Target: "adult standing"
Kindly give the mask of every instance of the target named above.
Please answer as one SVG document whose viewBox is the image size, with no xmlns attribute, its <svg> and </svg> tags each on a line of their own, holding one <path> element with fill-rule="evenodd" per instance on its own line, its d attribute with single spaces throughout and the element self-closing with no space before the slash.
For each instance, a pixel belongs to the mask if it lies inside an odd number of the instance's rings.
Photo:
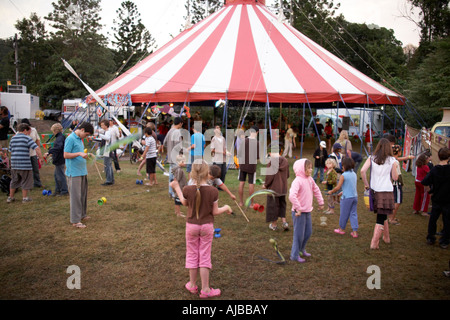
<svg viewBox="0 0 450 320">
<path fill-rule="evenodd" d="M 320 141 L 323 134 L 324 127 L 320 122 L 320 118 L 316 118 L 315 126 L 314 130 L 314 134 L 317 139 L 316 142 L 316 147 L 317 147 Z"/>
<path fill-rule="evenodd" d="M 78 127 L 65 141 L 64 150 L 64 157 L 66 160 L 66 173 L 68 188 L 70 196 L 70 221 L 74 227 L 81 228 L 87 227 L 80 221 L 89 219 L 87 215 L 87 203 L 88 187 L 86 159 L 88 158 L 88 154 L 84 152 L 84 146 L 83 139 L 94 133 L 94 128 L 89 122 L 83 122 Z"/>
<path fill-rule="evenodd" d="M 332 147 L 331 143 L 331 139 L 333 135 L 332 121 L 331 119 L 326 122 L 326 125 L 324 129 L 326 140 L 327 152 L 330 153 L 331 153 L 331 147 Z"/>
<path fill-rule="evenodd" d="M 100 123 L 101 128 L 104 132 L 104 134 L 98 133 L 98 137 L 105 141 L 105 145 L 100 151 L 102 154 L 105 168 L 104 168 L 106 176 L 106 181 L 101 185 L 106 186 L 113 185 L 115 181 L 114 180 L 114 172 L 112 166 L 112 160 L 110 156 L 111 134 L 109 127 L 109 120 L 102 120 Z"/>
<path fill-rule="evenodd" d="M 249 188 L 249 196 L 253 195 L 254 189 L 254 185 L 256 181 L 256 177 L 257 161 L 259 158 L 259 146 L 257 138 L 259 130 L 258 126 L 254 126 L 249 129 L 250 136 L 245 138 L 242 142 L 238 152 L 239 166 L 239 197 L 240 201 L 239 205 L 242 206 L 244 205 L 244 201 L 243 197 L 244 193 L 244 187 L 246 179 L 248 178 Z M 251 206 L 253 209 L 253 200 Z"/>
<path fill-rule="evenodd" d="M 20 187 L 22 190 L 22 195 L 23 197 L 22 202 L 28 202 L 32 200 L 28 197 L 28 193 L 33 187 L 33 181 L 32 172 L 33 168 L 31 163 L 31 159 L 29 155 L 31 149 L 35 149 L 39 160 L 37 161 L 42 161 L 42 155 L 40 149 L 30 136 L 31 128 L 27 123 L 21 123 L 18 127 L 18 133 L 12 137 L 10 142 L 11 160 L 11 173 L 10 194 L 7 200 L 8 204 L 15 200 L 14 196 L 16 191 Z"/>
<path fill-rule="evenodd" d="M 8 148 L 8 134 L 10 125 L 8 108 L 3 106 L 0 109 L 0 118 L 1 116 L 0 123 L 0 148 Z"/>
<path fill-rule="evenodd" d="M 398 178 L 397 167 L 398 163 L 393 156 L 392 149 L 390 143 L 386 138 L 381 138 L 373 154 L 366 161 L 361 170 L 361 174 L 366 190 L 370 189 L 373 197 L 373 210 L 377 215 L 374 231 L 370 246 L 371 249 L 379 249 L 379 237 L 383 236 L 383 241 L 390 244 L 389 227 L 387 217 L 393 213 L 394 207 L 394 197 L 392 180 L 396 181 Z M 370 175 L 370 183 L 368 182 L 366 174 L 370 167 L 371 172 Z"/>
<path fill-rule="evenodd" d="M 200 122 L 195 121 L 193 129 L 193 134 L 191 137 L 190 156 L 190 160 L 186 168 L 186 169 L 189 174 L 191 171 L 192 165 L 196 159 L 203 159 L 204 151 L 204 150 L 206 143 L 204 135 L 202 133 L 201 122 Z"/>
<path fill-rule="evenodd" d="M 55 141 L 53 146 L 45 155 L 45 157 L 52 154 L 53 164 L 55 167 L 54 173 L 55 185 L 55 191 L 54 195 L 59 196 L 63 196 L 68 194 L 68 188 L 66 179 L 65 174 L 65 166 L 64 151 L 65 137 L 63 133 L 63 128 L 60 123 L 56 123 L 50 128 L 55 137 Z"/>
<path fill-rule="evenodd" d="M 109 119 L 109 128 L 111 140 L 111 144 L 117 143 L 116 142 L 120 139 L 122 135 L 121 132 L 113 119 Z M 110 151 L 110 157 L 112 160 L 117 173 L 120 173 L 121 171 L 120 165 L 118 159 L 116 149 L 112 150 L 114 151 Z"/>
<path fill-rule="evenodd" d="M 166 134 L 163 142 L 162 149 L 165 148 L 167 151 L 167 161 L 169 164 L 169 195 L 173 198 L 177 197 L 170 185 L 173 180 L 173 172 L 172 174 L 173 169 L 177 164 L 176 158 L 181 150 L 178 146 L 182 140 L 182 136 L 180 130 L 182 127 L 183 123 L 180 117 L 176 117 L 173 122 L 171 129 Z"/>
<path fill-rule="evenodd" d="M 284 142 L 284 151 L 282 156 L 292 158 L 292 156 L 294 141 L 293 141 L 295 134 L 292 128 L 292 124 L 288 124 L 288 129 L 286 132 Z"/>
<path fill-rule="evenodd" d="M 214 130 L 214 134 L 215 134 L 211 140 L 211 151 L 213 155 L 212 158 L 213 164 L 219 166 L 221 170 L 221 179 L 224 184 L 227 170 L 227 166 L 226 157 L 227 159 L 226 141 L 222 134 L 220 126 L 216 125 Z"/>
<path fill-rule="evenodd" d="M 39 166 L 39 164 L 37 154 L 35 150 L 31 148 L 30 152 L 30 156 L 33 170 L 33 182 L 34 180 L 33 186 L 37 188 L 41 188 L 42 187 L 42 183 L 40 179 Z M 29 125 L 31 129 L 30 134 L 30 136 L 33 140 L 38 146 L 40 148 L 41 148 L 41 144 L 39 135 L 36 129 L 37 128 L 32 127 L 30 122 L 27 118 L 23 118 L 25 119 L 22 119 L 21 123 L 25 123 Z"/>
<path fill-rule="evenodd" d="M 346 156 L 351 157 L 352 148 L 352 144 L 350 140 L 349 141 L 348 131 L 346 130 L 342 130 L 340 133 L 339 137 L 336 141 L 336 143 L 338 143 L 342 146 L 343 150 L 343 155 Z"/>
</svg>

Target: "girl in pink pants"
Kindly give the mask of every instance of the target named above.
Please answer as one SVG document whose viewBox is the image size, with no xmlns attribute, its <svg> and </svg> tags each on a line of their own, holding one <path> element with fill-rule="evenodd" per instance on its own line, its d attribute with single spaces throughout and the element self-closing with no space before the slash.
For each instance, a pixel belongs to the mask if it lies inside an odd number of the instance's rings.
<svg viewBox="0 0 450 320">
<path fill-rule="evenodd" d="M 199 273 L 200 275 L 202 288 L 199 295 L 200 298 L 219 297 L 221 293 L 220 289 L 214 289 L 209 286 L 209 274 L 212 267 L 211 260 L 211 253 L 212 243 L 214 236 L 214 229 L 213 225 L 214 216 L 226 212 L 231 215 L 232 211 L 228 205 L 218 208 L 218 189 L 207 184 L 209 172 L 209 165 L 202 159 L 194 161 L 191 171 L 191 179 L 195 181 L 195 185 L 191 185 L 184 187 L 182 191 L 177 181 L 172 181 L 170 185 L 174 189 L 183 205 L 188 207 L 186 226 L 186 268 L 189 269 L 190 281 L 184 286 L 188 291 L 194 294 L 198 294 L 197 278 Z"/>
</svg>

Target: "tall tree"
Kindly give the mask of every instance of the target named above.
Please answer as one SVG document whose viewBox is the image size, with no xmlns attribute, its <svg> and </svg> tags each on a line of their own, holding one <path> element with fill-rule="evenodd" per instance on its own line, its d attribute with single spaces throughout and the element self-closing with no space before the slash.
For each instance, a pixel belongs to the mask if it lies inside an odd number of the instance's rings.
<svg viewBox="0 0 450 320">
<path fill-rule="evenodd" d="M 419 17 L 422 19 L 417 23 L 421 30 L 421 42 L 430 42 L 444 38 L 450 35 L 450 11 L 449 0 L 409 0 L 412 6 L 420 9 Z"/>
<path fill-rule="evenodd" d="M 100 0 L 58 0 L 57 4 L 53 1 L 53 11 L 46 18 L 56 31 L 51 33 L 50 43 L 54 51 L 52 72 L 47 75 L 43 90 L 47 96 L 53 97 L 50 102 L 54 105 L 60 104 L 63 99 L 70 98 L 84 97 L 88 93 L 78 80 L 65 69 L 60 58 L 67 60 L 78 73 L 83 80 L 95 90 L 101 87 L 111 78 L 115 68 L 112 52 L 107 46 L 107 38 L 101 34 L 100 11 Z"/>
<path fill-rule="evenodd" d="M 224 4 L 226 0 L 187 0 L 185 5 L 188 15 L 185 19 L 191 24 L 195 24 L 200 21 L 204 19 L 213 13 L 219 10 Z"/>
<path fill-rule="evenodd" d="M 19 32 L 18 48 L 19 64 L 19 75 L 21 84 L 27 86 L 27 91 L 33 94 L 41 95 L 42 75 L 47 73 L 49 69 L 48 63 L 48 59 L 50 55 L 49 48 L 46 41 L 48 37 L 44 23 L 36 13 L 32 13 L 29 19 L 24 18 L 16 22 L 15 27 Z"/>
<path fill-rule="evenodd" d="M 155 40 L 151 35 L 142 22 L 136 4 L 131 1 L 123 1 L 119 9 L 116 10 L 117 18 L 113 20 L 114 25 L 112 28 L 114 40 L 112 42 L 117 51 L 115 55 L 116 64 L 119 66 L 121 71 L 125 71 L 137 63 L 141 59 L 150 53 L 154 48 Z"/>
</svg>

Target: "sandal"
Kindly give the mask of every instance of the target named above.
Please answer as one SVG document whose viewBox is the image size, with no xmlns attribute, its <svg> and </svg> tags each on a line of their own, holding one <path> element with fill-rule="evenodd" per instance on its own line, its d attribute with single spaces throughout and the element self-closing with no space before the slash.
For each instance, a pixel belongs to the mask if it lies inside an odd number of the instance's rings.
<svg viewBox="0 0 450 320">
<path fill-rule="evenodd" d="M 389 219 L 389 223 L 395 225 L 400 225 L 399 221 L 397 220 L 399 219 L 394 218 L 396 219 Z"/>
<path fill-rule="evenodd" d="M 199 296 L 201 298 L 206 298 L 217 297 L 221 295 L 221 293 L 220 289 L 216 289 L 210 288 L 210 291 L 208 292 L 204 292 L 202 289 Z"/>
<path fill-rule="evenodd" d="M 187 283 L 186 283 L 185 287 L 189 292 L 193 294 L 197 294 L 198 292 L 198 286 L 192 287 L 190 286 L 190 282 L 189 282 Z"/>
<path fill-rule="evenodd" d="M 80 223 L 72 224 L 73 227 L 80 228 L 86 228 L 86 225 L 82 224 L 84 223 L 78 222 Z"/>
</svg>

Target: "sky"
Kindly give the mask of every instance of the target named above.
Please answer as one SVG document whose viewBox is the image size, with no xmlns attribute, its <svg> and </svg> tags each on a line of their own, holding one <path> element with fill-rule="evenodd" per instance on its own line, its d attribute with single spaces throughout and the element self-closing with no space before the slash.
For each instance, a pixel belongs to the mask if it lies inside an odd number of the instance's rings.
<svg viewBox="0 0 450 320">
<path fill-rule="evenodd" d="M 406 12 L 408 7 L 407 0 L 334 0 L 342 5 L 336 14 L 342 14 L 348 22 L 372 24 L 394 30 L 395 37 L 402 42 L 404 46 L 411 44 L 418 47 L 420 37 L 419 30 L 415 24 L 402 16 Z M 186 0 L 133 0 L 141 14 L 142 22 L 156 40 L 157 46 L 161 47 L 178 34 L 185 21 L 186 11 L 185 6 Z M 52 2 L 58 0 L 0 0 L 0 39 L 11 37 L 17 32 L 14 26 L 17 20 L 30 17 L 31 12 L 36 12 L 42 21 L 53 9 Z M 112 20 L 117 18 L 116 12 L 123 0 L 102 0 L 101 22 L 104 26 L 102 32 L 106 35 L 107 31 L 111 32 Z M 278 0 L 266 0 L 266 5 L 270 6 Z"/>
</svg>

